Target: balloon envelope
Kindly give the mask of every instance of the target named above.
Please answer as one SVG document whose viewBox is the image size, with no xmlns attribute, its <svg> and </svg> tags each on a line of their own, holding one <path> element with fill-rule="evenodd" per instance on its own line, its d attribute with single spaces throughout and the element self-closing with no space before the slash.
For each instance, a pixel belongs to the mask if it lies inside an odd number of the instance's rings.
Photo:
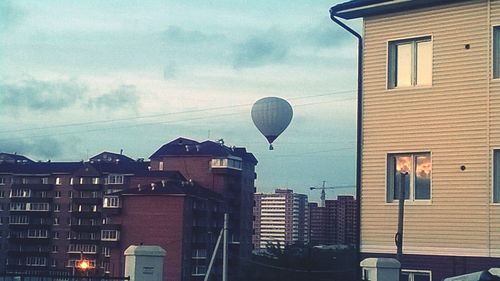
<svg viewBox="0 0 500 281">
<path fill-rule="evenodd" d="M 293 116 L 293 111 L 291 105 L 284 99 L 276 97 L 267 97 L 259 100 L 253 105 L 251 113 L 252 119 L 255 125 L 258 129 L 266 138 L 270 144 L 287 128 L 291 121 Z"/>
</svg>

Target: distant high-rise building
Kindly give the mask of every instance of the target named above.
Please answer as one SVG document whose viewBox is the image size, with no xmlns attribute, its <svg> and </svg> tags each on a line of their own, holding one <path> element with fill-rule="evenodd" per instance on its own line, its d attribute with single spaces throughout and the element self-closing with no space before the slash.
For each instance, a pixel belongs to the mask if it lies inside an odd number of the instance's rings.
<svg viewBox="0 0 500 281">
<path fill-rule="evenodd" d="M 316 203 L 309 203 L 310 225 L 309 223 L 310 230 L 309 234 L 311 243 L 318 245 L 319 244 L 326 245 L 343 244 L 347 245 L 356 244 L 356 230 L 357 226 L 356 217 L 356 202 L 353 196 L 338 196 L 337 200 L 325 200 L 325 207 L 321 207 Z"/>
<path fill-rule="evenodd" d="M 276 189 L 275 193 L 255 193 L 254 220 L 254 228 L 253 243 L 255 249 L 265 248 L 269 244 L 273 244 L 282 246 L 299 242 L 306 243 L 308 238 L 308 229 L 307 224 L 308 218 L 307 197 L 306 195 L 294 193 L 293 190 L 285 189 Z"/>
</svg>

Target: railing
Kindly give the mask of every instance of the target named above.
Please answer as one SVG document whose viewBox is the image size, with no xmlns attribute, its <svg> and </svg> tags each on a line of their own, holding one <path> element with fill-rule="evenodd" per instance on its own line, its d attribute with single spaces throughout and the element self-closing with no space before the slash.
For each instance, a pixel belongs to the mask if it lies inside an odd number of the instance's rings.
<svg viewBox="0 0 500 281">
<path fill-rule="evenodd" d="M 104 276 L 82 276 L 68 275 L 62 272 L 57 274 L 24 274 L 8 273 L 0 274 L 0 281 L 126 281 L 130 280 L 130 277 Z"/>
</svg>

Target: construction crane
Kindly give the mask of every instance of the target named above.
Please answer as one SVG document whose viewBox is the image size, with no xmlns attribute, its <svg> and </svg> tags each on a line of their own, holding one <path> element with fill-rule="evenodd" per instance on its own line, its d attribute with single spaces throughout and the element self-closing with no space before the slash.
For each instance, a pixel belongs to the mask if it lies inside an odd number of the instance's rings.
<svg viewBox="0 0 500 281">
<path fill-rule="evenodd" d="M 314 190 L 321 189 L 321 203 L 320 207 L 325 207 L 325 203 L 326 197 L 325 189 L 337 189 L 350 188 L 354 188 L 356 187 L 351 185 L 347 186 L 325 186 L 326 182 L 327 181 L 323 181 L 323 183 L 321 187 L 314 187 L 316 186 L 310 187 L 310 190 Z"/>
</svg>

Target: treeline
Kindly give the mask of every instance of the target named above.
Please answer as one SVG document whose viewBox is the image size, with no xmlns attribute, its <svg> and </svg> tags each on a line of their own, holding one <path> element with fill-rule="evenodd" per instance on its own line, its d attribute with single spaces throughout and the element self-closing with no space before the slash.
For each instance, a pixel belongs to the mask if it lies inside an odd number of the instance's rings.
<svg viewBox="0 0 500 281">
<path fill-rule="evenodd" d="M 249 259 L 241 261 L 241 269 L 238 281 L 355 281 L 358 268 L 356 253 L 356 249 L 352 247 L 339 245 L 335 246 L 319 247 L 313 247 L 308 245 L 296 244 L 282 248 L 277 245 L 268 245 L 266 249 L 254 254 Z"/>
</svg>

